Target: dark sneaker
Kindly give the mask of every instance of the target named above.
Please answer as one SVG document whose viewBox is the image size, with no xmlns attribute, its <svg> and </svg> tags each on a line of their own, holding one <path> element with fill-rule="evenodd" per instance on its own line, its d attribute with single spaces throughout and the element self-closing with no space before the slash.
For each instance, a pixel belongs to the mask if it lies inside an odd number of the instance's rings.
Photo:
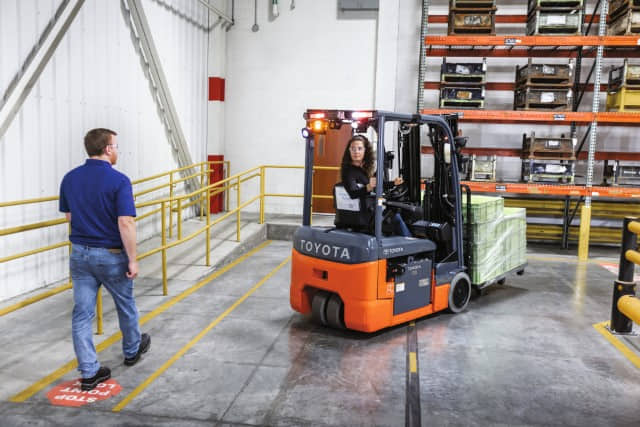
<svg viewBox="0 0 640 427">
<path fill-rule="evenodd" d="M 111 378 L 111 370 L 107 367 L 100 367 L 97 373 L 93 377 L 87 378 L 81 378 L 81 390 L 88 391 L 93 389 L 100 383 L 106 381 Z"/>
<path fill-rule="evenodd" d="M 150 336 L 144 332 L 141 336 L 141 340 L 140 345 L 138 351 L 134 357 L 124 359 L 124 364 L 128 366 L 132 366 L 136 364 L 139 360 L 142 354 L 147 352 L 150 347 Z"/>
</svg>

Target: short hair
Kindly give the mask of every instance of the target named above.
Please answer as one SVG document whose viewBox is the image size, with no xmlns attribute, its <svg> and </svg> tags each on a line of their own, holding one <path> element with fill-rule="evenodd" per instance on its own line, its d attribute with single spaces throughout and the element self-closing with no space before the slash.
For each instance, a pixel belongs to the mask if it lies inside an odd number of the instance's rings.
<svg viewBox="0 0 640 427">
<path fill-rule="evenodd" d="M 110 129 L 102 128 L 96 128 L 88 131 L 84 138 L 84 143 L 86 151 L 89 156 L 98 156 L 103 154 L 105 148 L 109 143 L 112 135 L 114 136 L 118 134 Z"/>
</svg>

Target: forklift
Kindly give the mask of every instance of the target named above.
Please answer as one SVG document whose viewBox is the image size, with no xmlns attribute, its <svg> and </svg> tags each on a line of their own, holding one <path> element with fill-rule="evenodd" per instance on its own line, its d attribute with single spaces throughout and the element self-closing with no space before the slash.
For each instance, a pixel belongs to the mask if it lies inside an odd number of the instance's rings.
<svg viewBox="0 0 640 427">
<path fill-rule="evenodd" d="M 457 136 L 457 115 L 434 116 L 371 110 L 365 111 L 312 109 L 305 112 L 306 127 L 301 130 L 306 142 L 304 188 L 303 221 L 293 238 L 290 302 L 293 309 L 303 314 L 310 313 L 314 321 L 329 327 L 367 332 L 373 332 L 432 314 L 447 309 L 455 314 L 467 308 L 472 291 L 472 283 L 467 271 L 463 242 L 461 199 L 462 188 L 459 179 L 460 151 L 467 139 Z M 359 209 L 354 209 L 348 199 L 344 205 L 344 191 L 338 182 L 334 187 L 335 227 L 311 226 L 312 181 L 315 138 L 328 130 L 351 125 L 353 134 L 373 130 L 376 135 L 376 167 L 378 177 L 375 189 L 370 195 L 370 203 L 363 203 Z M 401 185 L 384 191 L 384 185 L 395 157 L 394 152 L 385 150 L 385 129 L 397 127 L 398 170 L 405 182 Z M 433 150 L 433 179 L 421 180 L 421 137 L 423 133 L 427 135 Z M 399 212 L 411 232 L 411 237 L 393 235 L 390 218 Z M 470 189 L 464 185 L 466 192 L 468 210 L 470 206 Z"/>
</svg>

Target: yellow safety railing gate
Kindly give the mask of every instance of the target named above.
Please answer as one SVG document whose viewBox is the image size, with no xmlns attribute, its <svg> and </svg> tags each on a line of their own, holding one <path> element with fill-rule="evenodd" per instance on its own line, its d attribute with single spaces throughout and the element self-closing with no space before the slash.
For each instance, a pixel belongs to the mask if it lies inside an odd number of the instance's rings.
<svg viewBox="0 0 640 427">
<path fill-rule="evenodd" d="M 640 233 L 640 221 L 636 218 L 626 217 L 623 223 L 623 231 L 621 255 L 620 260 L 618 278 L 615 282 L 614 287 L 612 307 L 612 313 L 610 325 L 611 330 L 618 333 L 628 333 L 632 332 L 633 322 L 640 324 L 640 299 L 635 297 L 635 288 L 636 284 L 634 281 L 635 265 L 640 265 L 640 252 L 638 252 L 638 236 Z"/>
<path fill-rule="evenodd" d="M 135 198 L 168 188 L 170 196 L 162 198 L 136 203 L 136 209 L 152 208 L 147 212 L 138 216 L 136 222 L 159 214 L 161 227 L 161 245 L 138 255 L 137 259 L 142 260 L 156 254 L 161 253 L 163 295 L 168 295 L 167 258 L 167 251 L 205 233 L 205 261 L 207 266 L 211 266 L 210 253 L 210 233 L 213 226 L 234 215 L 236 222 L 236 240 L 240 241 L 241 210 L 259 200 L 259 223 L 265 223 L 265 197 L 303 197 L 303 194 L 285 193 L 266 193 L 266 171 L 270 169 L 304 169 L 304 166 L 266 165 L 258 166 L 232 176 L 228 175 L 229 161 L 211 161 L 196 164 L 131 182 L 136 185 L 168 176 L 169 182 L 134 193 Z M 182 210 L 199 204 L 201 218 L 206 220 L 204 225 L 187 236 L 182 236 Z M 71 288 L 72 284 L 70 278 L 67 283 L 23 300 L 0 310 L 2 316 Z M 1 229 L 0 236 L 60 225 L 66 223 L 66 219 L 57 219 Z M 71 243 L 66 241 L 55 244 L 7 256 L 0 259 L 0 264 L 66 246 L 71 250 Z M 224 192 L 226 213 L 212 220 L 209 205 L 211 197 Z M 259 177 L 259 191 L 257 195 L 242 203 L 241 184 Z M 175 186 L 189 179 L 200 177 L 201 188 L 188 194 L 174 194 Z M 42 198 L 0 203 L 0 208 L 44 202 L 57 201 L 58 197 Z M 225 178 L 212 184 L 208 180 L 214 164 L 224 164 Z M 102 334 L 102 300 L 99 292 L 96 306 L 98 334 Z M 173 175 L 192 169 L 199 169 L 195 173 L 178 179 Z M 236 205 L 234 209 L 230 209 L 229 201 L 231 190 L 235 190 Z M 169 242 L 168 239 L 173 237 L 173 213 L 176 213 L 176 240 Z M 332 195 L 312 195 L 312 199 L 332 199 Z M 337 171 L 338 167 L 319 167 L 313 169 Z"/>
</svg>

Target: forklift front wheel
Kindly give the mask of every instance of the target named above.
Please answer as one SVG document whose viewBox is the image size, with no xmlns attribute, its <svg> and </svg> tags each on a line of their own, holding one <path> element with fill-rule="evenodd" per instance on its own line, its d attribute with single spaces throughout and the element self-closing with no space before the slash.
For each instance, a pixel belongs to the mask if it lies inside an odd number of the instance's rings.
<svg viewBox="0 0 640 427">
<path fill-rule="evenodd" d="M 471 294 L 471 281 L 468 275 L 463 272 L 458 272 L 451 282 L 449 296 L 449 311 L 453 313 L 458 313 L 464 310 L 467 306 L 469 302 Z"/>
</svg>

